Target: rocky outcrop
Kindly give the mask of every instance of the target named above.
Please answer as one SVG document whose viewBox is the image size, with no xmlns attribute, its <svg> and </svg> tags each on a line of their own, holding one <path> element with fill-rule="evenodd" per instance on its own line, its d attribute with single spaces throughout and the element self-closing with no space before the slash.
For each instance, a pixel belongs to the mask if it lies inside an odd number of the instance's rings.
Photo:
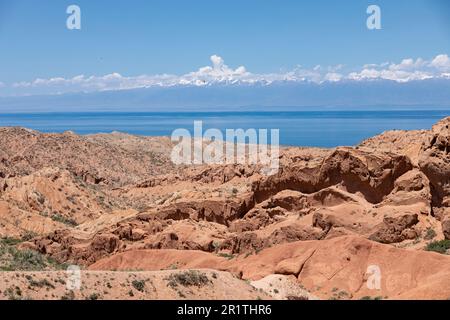
<svg viewBox="0 0 450 320">
<path fill-rule="evenodd" d="M 436 206 L 441 206 L 450 207 L 450 117 L 441 121 L 434 126 L 433 125 L 432 134 L 428 141 L 423 145 L 421 159 L 420 157 L 419 165 L 421 170 L 428 178 L 431 184 L 432 189 L 433 203 Z"/>
<path fill-rule="evenodd" d="M 322 162 L 313 167 L 295 166 L 288 168 L 284 168 L 276 175 L 255 183 L 253 187 L 257 201 L 260 202 L 265 200 L 283 190 L 295 190 L 307 194 L 316 192 L 334 185 L 339 185 L 351 193 L 360 192 L 366 200 L 372 203 L 378 203 L 388 194 L 393 190 L 395 181 L 399 177 L 408 171 L 412 169 L 412 164 L 408 157 L 402 155 L 392 154 L 375 154 L 354 149 L 348 148 L 338 148 L 322 160 Z"/>
<path fill-rule="evenodd" d="M 386 217 L 383 222 L 381 226 L 376 228 L 379 229 L 369 236 L 369 239 L 379 242 L 388 244 L 391 243 L 395 243 L 403 241 L 407 239 L 414 239 L 419 235 L 412 227 L 416 225 L 419 222 L 417 214 L 408 214 L 398 217 Z"/>
<path fill-rule="evenodd" d="M 447 240 L 450 240 L 450 216 L 443 221 L 442 222 L 442 230 L 444 235 Z"/>
</svg>

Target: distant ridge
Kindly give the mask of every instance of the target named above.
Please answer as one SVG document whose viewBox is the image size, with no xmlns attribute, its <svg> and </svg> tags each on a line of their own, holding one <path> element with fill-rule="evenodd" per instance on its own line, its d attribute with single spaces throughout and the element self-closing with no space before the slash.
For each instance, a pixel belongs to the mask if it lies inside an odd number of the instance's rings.
<svg viewBox="0 0 450 320">
<path fill-rule="evenodd" d="M 255 84 L 251 85 L 227 84 L 221 84 L 206 86 L 181 85 L 169 87 L 157 87 L 123 90 L 106 91 L 91 93 L 72 93 L 57 95 L 43 95 L 4 97 L 0 97 L 0 112 L 37 112 L 72 111 L 175 111 L 179 110 L 222 111 L 237 109 L 265 111 L 260 108 L 270 110 L 326 107 L 354 109 L 352 108 L 369 107 L 378 108 L 396 106 L 400 108 L 408 108 L 418 106 L 431 106 L 444 109 L 450 107 L 450 79 L 431 79 L 404 83 L 386 80 L 362 81 L 342 81 L 338 83 L 329 82 L 320 84 L 308 82 L 300 83 L 277 82 L 269 85 Z"/>
</svg>

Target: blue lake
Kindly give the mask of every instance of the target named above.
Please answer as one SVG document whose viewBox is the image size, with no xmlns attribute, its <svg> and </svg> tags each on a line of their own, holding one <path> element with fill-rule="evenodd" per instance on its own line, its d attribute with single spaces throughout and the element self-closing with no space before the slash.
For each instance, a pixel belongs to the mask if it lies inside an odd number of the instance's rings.
<svg viewBox="0 0 450 320">
<path fill-rule="evenodd" d="M 450 115 L 450 110 L 414 110 L 412 111 L 316 111 L 272 112 L 128 112 L 43 113 L 0 114 L 0 126 L 21 126 L 45 132 L 60 132 L 71 130 L 79 134 L 103 133 L 118 131 L 139 135 L 154 136 L 170 136 L 173 130 L 179 128 L 185 128 L 193 132 L 194 121 L 203 121 L 203 129 L 217 128 L 225 132 L 225 129 L 279 129 L 281 145 L 331 147 L 342 145 L 354 145 L 369 137 L 373 136 L 387 130 L 398 129 L 406 130 L 423 129 L 428 129 L 439 120 Z"/>
</svg>

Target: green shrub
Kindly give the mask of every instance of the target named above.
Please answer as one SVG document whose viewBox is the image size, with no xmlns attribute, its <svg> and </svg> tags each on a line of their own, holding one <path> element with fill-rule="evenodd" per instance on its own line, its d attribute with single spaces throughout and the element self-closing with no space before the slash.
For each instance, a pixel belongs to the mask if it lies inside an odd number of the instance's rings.
<svg viewBox="0 0 450 320">
<path fill-rule="evenodd" d="M 13 270 L 44 270 L 47 265 L 44 257 L 39 253 L 35 251 L 31 250 L 14 250 L 13 248 L 10 252 L 12 256 L 12 260 L 10 263 L 10 268 Z"/>
<path fill-rule="evenodd" d="M 445 254 L 448 249 L 450 249 L 450 240 L 443 240 L 439 241 L 434 241 L 428 244 L 426 248 L 426 251 L 432 251 L 437 252 L 443 254 Z"/>
<path fill-rule="evenodd" d="M 1 245 L 10 246 L 18 244 L 22 241 L 21 240 L 16 238 L 10 237 L 5 237 L 0 239 L 0 243 Z"/>
<path fill-rule="evenodd" d="M 75 220 L 68 218 L 65 217 L 59 214 L 53 214 L 51 218 L 53 221 L 62 223 L 69 226 L 74 227 L 78 225 L 78 224 Z"/>
<path fill-rule="evenodd" d="M 50 288 L 55 289 L 55 286 L 46 279 L 39 280 L 29 279 L 29 283 L 31 287 L 36 287 L 41 288 L 46 287 Z"/>
<path fill-rule="evenodd" d="M 169 280 L 168 285 L 168 286 L 172 287 L 176 287 L 179 284 L 183 286 L 195 286 L 200 287 L 205 285 L 210 282 L 209 281 L 207 275 L 198 271 L 192 270 L 190 270 L 185 272 L 179 273 L 175 273 L 170 275 L 167 280 Z"/>
<path fill-rule="evenodd" d="M 36 251 L 27 249 L 25 250 L 20 250 L 15 247 L 16 244 L 20 243 L 20 239 L 4 238 L 0 240 L 0 271 L 14 271 L 18 270 L 23 271 L 39 271 L 51 269 L 65 269 L 65 264 L 60 264 L 52 258 L 48 258 Z"/>
</svg>

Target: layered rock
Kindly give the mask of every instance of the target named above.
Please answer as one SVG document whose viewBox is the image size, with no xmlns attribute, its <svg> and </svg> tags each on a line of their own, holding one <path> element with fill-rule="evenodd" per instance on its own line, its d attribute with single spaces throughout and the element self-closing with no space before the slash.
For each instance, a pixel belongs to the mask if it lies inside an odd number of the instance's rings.
<svg viewBox="0 0 450 320">
<path fill-rule="evenodd" d="M 58 261 L 96 268 L 166 268 L 181 259 L 186 268 L 203 267 L 230 271 L 241 277 L 254 280 L 277 273 L 296 278 L 313 292 L 315 287 L 308 282 L 320 278 L 320 286 L 327 287 L 338 283 L 354 299 L 367 292 L 356 288 L 365 282 L 360 261 L 375 263 L 380 256 L 384 268 L 399 270 L 384 259 L 392 258 L 389 247 L 402 257 L 398 263 L 412 263 L 419 259 L 429 260 L 437 278 L 415 269 L 405 269 L 420 280 L 420 285 L 393 291 L 393 297 L 427 296 L 426 280 L 447 293 L 446 284 L 436 262 L 449 263 L 444 259 L 434 257 L 438 254 L 422 252 L 431 241 L 450 239 L 450 169 L 449 118 L 441 121 L 428 131 L 391 131 L 364 141 L 360 146 L 330 149 L 284 148 L 280 151 L 280 170 L 273 176 L 264 176 L 256 165 L 175 166 L 169 163 L 171 144 L 167 138 L 136 137 L 122 134 L 79 136 L 72 133 L 46 134 L 19 128 L 0 128 L 0 235 L 23 239 L 20 248 L 35 250 Z M 339 270 L 347 268 L 358 274 L 358 279 L 350 279 L 350 274 Z M 321 297 L 333 297 L 333 293 L 318 292 Z M 145 259 L 136 264 L 130 257 Z M 327 258 L 332 265 L 326 269 Z M 161 261 L 149 262 L 150 257 Z"/>
</svg>

